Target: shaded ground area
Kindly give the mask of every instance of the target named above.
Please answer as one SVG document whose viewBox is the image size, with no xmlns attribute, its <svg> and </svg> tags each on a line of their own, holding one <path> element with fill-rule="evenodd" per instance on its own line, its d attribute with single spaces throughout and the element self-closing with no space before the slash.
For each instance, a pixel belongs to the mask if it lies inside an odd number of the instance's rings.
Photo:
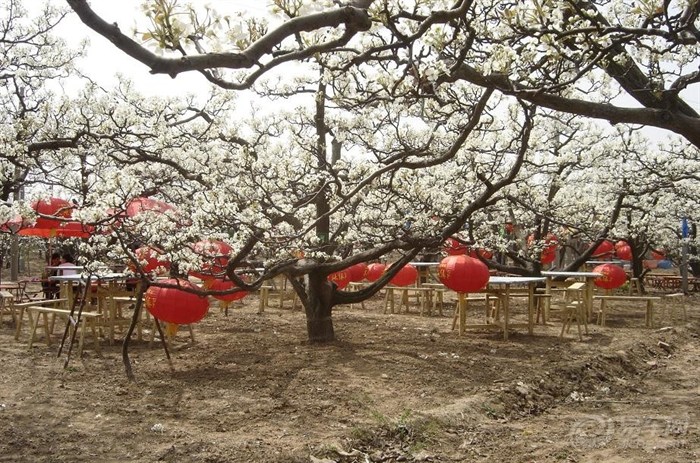
<svg viewBox="0 0 700 463">
<path fill-rule="evenodd" d="M 88 347 L 82 358 L 74 358 L 65 370 L 55 348 L 38 342 L 29 352 L 25 342 L 14 341 L 12 325 L 5 318 L 0 329 L 0 461 L 328 462 L 461 461 L 546 462 L 699 462 L 700 356 L 698 298 L 688 301 L 689 321 L 675 326 L 644 330 L 640 310 L 633 317 L 612 313 L 609 328 L 593 327 L 581 343 L 573 332 L 560 340 L 558 322 L 537 327 L 532 337 L 517 329 L 505 343 L 496 332 L 472 331 L 461 337 L 451 330 L 451 316 L 383 315 L 380 299 L 367 303 L 365 308 L 337 308 L 334 317 L 338 341 L 328 346 L 307 345 L 304 315 L 298 311 L 271 308 L 257 315 L 257 298 L 249 297 L 226 316 L 216 308 L 195 328 L 196 344 L 187 345 L 184 329 L 178 336 L 171 369 L 160 346 L 134 341 L 131 351 L 137 383 L 130 383 L 125 377 L 119 345 L 104 345 L 100 356 Z"/>
</svg>

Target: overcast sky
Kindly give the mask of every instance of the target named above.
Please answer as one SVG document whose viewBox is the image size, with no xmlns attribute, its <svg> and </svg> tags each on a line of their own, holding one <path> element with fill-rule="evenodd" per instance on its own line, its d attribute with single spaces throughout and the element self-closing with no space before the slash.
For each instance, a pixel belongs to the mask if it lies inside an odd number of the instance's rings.
<svg viewBox="0 0 700 463">
<path fill-rule="evenodd" d="M 201 76 L 194 72 L 184 73 L 173 79 L 167 76 L 150 74 L 146 66 L 129 57 L 115 47 L 108 41 L 81 23 L 75 14 L 71 14 L 55 32 L 67 39 L 75 46 L 84 38 L 91 40 L 87 57 L 80 64 L 81 69 L 105 88 L 110 89 L 116 82 L 115 74 L 120 73 L 130 78 L 139 90 L 147 94 L 172 95 L 191 93 L 198 93 L 209 87 L 209 83 Z M 131 35 L 133 29 L 144 30 L 144 24 L 136 24 L 135 17 L 143 18 L 140 8 L 144 0 L 92 0 L 93 9 L 108 22 L 116 22 L 125 33 Z M 268 10 L 269 0 L 208 0 L 206 3 L 222 14 L 230 14 L 237 11 L 246 11 L 256 16 L 265 14 Z M 684 92 L 685 100 L 695 108 L 700 110 L 700 91 L 696 89 Z M 659 129 L 648 128 L 644 130 L 654 139 L 662 139 L 669 134 Z M 49 0 L 64 6 L 63 0 Z M 629 106 L 636 106 L 636 102 L 630 101 Z"/>
<path fill-rule="evenodd" d="M 187 93 L 197 93 L 197 88 L 208 88 L 209 84 L 203 77 L 193 72 L 181 74 L 175 79 L 162 75 L 151 75 L 147 67 L 120 51 L 106 39 L 95 33 L 81 22 L 75 14 L 71 14 L 56 30 L 56 34 L 62 36 L 75 46 L 86 37 L 90 40 L 87 58 L 83 59 L 79 65 L 83 72 L 106 88 L 112 87 L 116 82 L 115 74 L 120 73 L 128 77 L 136 83 L 138 89 L 148 94 L 173 95 Z M 122 31 L 131 36 L 134 27 L 144 31 L 143 24 L 136 24 L 135 17 L 143 17 L 140 7 L 143 0 L 92 0 L 91 4 L 94 10 L 108 22 L 117 23 Z M 248 11 L 253 15 L 263 15 L 267 10 L 268 0 L 208 0 L 206 3 L 223 14 L 244 10 Z M 62 0 L 50 0 L 59 5 L 65 5 Z"/>
</svg>

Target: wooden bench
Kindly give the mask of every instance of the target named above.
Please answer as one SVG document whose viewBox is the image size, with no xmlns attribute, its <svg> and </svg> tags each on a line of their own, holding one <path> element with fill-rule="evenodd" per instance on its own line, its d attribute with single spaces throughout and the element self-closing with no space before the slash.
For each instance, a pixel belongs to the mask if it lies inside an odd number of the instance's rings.
<svg viewBox="0 0 700 463">
<path fill-rule="evenodd" d="M 56 316 L 64 318 L 69 325 L 69 336 L 73 336 L 74 331 L 79 330 L 79 338 L 78 351 L 80 356 L 83 352 L 85 333 L 85 328 L 89 327 L 92 333 L 96 351 L 100 352 L 100 346 L 98 332 L 98 320 L 102 315 L 97 312 L 81 312 L 79 320 L 77 309 L 71 316 L 71 310 L 42 306 L 30 305 L 25 308 L 31 326 L 28 344 L 29 349 L 31 349 L 36 338 L 40 320 L 43 320 L 43 326 L 45 338 L 48 347 L 51 345 L 51 337 L 53 333 L 54 320 Z"/>
<path fill-rule="evenodd" d="M 677 293 L 666 294 L 662 296 L 662 299 L 681 299 L 680 308 L 682 315 L 681 321 L 686 322 L 687 320 L 686 301 L 686 297 L 684 293 L 681 292 Z M 671 324 L 675 324 L 676 316 L 675 317 L 676 307 L 672 304 L 663 304 L 661 310 L 661 318 L 663 319 L 664 314 L 667 313 L 669 320 Z"/>
<path fill-rule="evenodd" d="M 600 300 L 601 302 L 600 308 L 598 314 L 598 325 L 605 326 L 607 315 L 607 301 L 642 301 L 646 302 L 645 321 L 645 327 L 653 327 L 653 315 L 654 301 L 660 301 L 662 297 L 654 296 L 634 296 L 612 295 L 596 295 L 593 300 Z"/>
<path fill-rule="evenodd" d="M 469 296 L 465 296 L 463 300 L 465 304 L 465 310 L 468 309 L 470 302 L 476 302 L 484 304 L 483 306 L 484 310 L 484 326 L 492 325 L 494 321 L 499 319 L 499 315 L 500 299 L 495 295 L 484 293 L 480 293 Z M 460 313 L 460 300 L 456 302 L 451 329 L 455 330 Z M 464 322 L 466 325 L 466 311 L 464 315 L 465 319 Z M 471 326 L 475 326 L 475 324 L 471 324 Z"/>
<path fill-rule="evenodd" d="M 57 308 L 67 302 L 67 299 L 45 299 L 45 300 L 17 303 L 12 301 L 12 309 L 15 314 L 15 320 L 16 324 L 15 333 L 15 340 L 19 340 L 21 333 L 24 317 L 27 307 L 40 306 Z M 30 326 L 31 328 L 31 320 L 29 320 Z"/>
<path fill-rule="evenodd" d="M 413 287 L 402 287 L 389 286 L 385 287 L 384 314 L 388 312 L 395 314 L 395 303 L 394 298 L 395 292 L 399 293 L 400 297 L 398 309 L 399 314 L 401 311 L 401 307 L 405 307 L 405 313 L 409 313 L 409 303 L 410 297 L 416 297 L 420 308 L 420 314 L 423 315 L 425 313 L 432 314 L 431 304 L 433 288 Z"/>
</svg>

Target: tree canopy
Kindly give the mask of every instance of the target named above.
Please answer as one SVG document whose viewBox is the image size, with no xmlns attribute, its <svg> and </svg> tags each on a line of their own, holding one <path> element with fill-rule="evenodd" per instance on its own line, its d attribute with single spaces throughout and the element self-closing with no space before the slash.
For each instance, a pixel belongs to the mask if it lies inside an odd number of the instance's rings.
<svg viewBox="0 0 700 463">
<path fill-rule="evenodd" d="M 144 28 L 133 36 L 108 19 L 97 16 L 85 0 L 65 0 L 81 21 L 157 74 L 200 73 L 212 87 L 198 95 L 161 98 L 140 95 L 126 79 L 114 90 L 87 84 L 80 96 L 51 99 L 34 131 L 42 137 L 13 133 L 6 145 L 19 153 L 3 172 L 4 197 L 31 178 L 70 194 L 79 205 L 72 217 L 98 228 L 80 250 L 91 262 L 130 261 L 147 284 L 152 284 L 135 249 L 147 245 L 175 264 L 171 272 L 184 276 L 208 263 L 194 243 L 221 239 L 233 248 L 224 273 L 242 289 L 254 290 L 278 274 L 290 279 L 306 310 L 310 340 L 333 340 L 332 307 L 373 296 L 405 264 L 423 253 L 437 253 L 448 236 L 497 253 L 488 265 L 506 272 L 537 274 L 541 269 L 540 255 L 551 232 L 572 252 L 574 266 L 580 265 L 603 238 L 622 239 L 633 243 L 638 263 L 651 246 L 677 249 L 680 241 L 675 234 L 682 216 L 697 221 L 698 114 L 687 96 L 697 83 L 697 2 L 640 2 L 636 9 L 618 2 L 522 1 L 310 2 L 276 0 L 271 17 L 224 16 L 209 8 L 196 9 L 171 0 L 144 2 Z M 380 259 L 396 263 L 380 280 L 358 291 L 340 291 L 327 277 L 353 264 Z M 133 199 L 141 197 L 155 198 L 174 206 L 169 212 L 125 216 Z M 7 91 L 18 112 L 6 115 L 8 128 L 26 119 L 18 92 Z M 648 126 L 667 130 L 668 138 L 655 147 L 640 128 Z M 257 96 L 244 112 L 237 90 L 252 90 Z M 243 278 L 241 268 L 263 267 L 264 271 Z M 516 232 L 503 232 L 507 220 L 518 225 Z M 55 72 L 68 72 L 72 67 L 58 63 Z M 5 219 L 21 210 L 4 208 Z M 47 91 L 46 84 L 36 83 L 37 92 Z"/>
</svg>

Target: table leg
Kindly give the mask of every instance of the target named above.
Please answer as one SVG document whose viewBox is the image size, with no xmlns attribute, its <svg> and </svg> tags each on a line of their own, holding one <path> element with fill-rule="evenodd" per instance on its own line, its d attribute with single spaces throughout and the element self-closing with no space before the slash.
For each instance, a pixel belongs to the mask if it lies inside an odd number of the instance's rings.
<svg viewBox="0 0 700 463">
<path fill-rule="evenodd" d="M 506 284 L 505 287 L 505 294 L 503 303 L 504 307 L 504 320 L 503 324 L 504 336 L 504 340 L 507 341 L 508 340 L 509 320 L 509 309 L 510 289 L 510 285 Z"/>
<path fill-rule="evenodd" d="M 467 310 L 465 294 L 460 292 L 459 295 L 459 334 L 462 335 L 465 333 L 466 325 L 466 310 Z"/>
<path fill-rule="evenodd" d="M 589 321 L 593 316 L 593 302 L 594 282 L 594 278 L 586 278 L 585 292 L 584 297 L 585 315 Z"/>
<path fill-rule="evenodd" d="M 543 324 L 546 325 L 548 321 L 551 307 L 551 299 L 552 277 L 546 277 L 546 284 L 544 301 L 544 305 Z"/>
<path fill-rule="evenodd" d="M 533 331 L 534 319 L 534 310 L 535 306 L 534 301 L 534 295 L 535 289 L 534 284 L 530 283 L 528 286 L 528 334 L 533 336 L 534 329 Z"/>
</svg>

